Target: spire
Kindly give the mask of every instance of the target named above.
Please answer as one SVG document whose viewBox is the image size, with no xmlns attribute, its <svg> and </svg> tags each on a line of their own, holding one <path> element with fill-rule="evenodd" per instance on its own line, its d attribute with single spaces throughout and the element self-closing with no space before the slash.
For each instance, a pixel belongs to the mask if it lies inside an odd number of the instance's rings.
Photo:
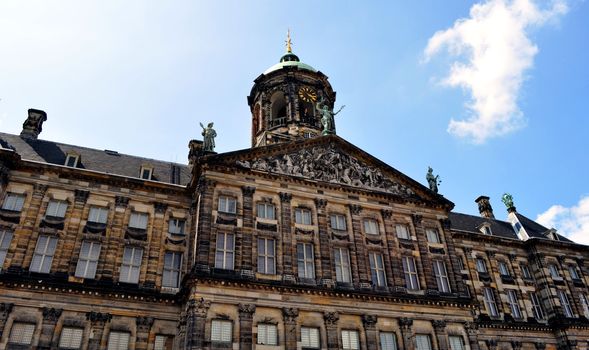
<svg viewBox="0 0 589 350">
<path fill-rule="evenodd" d="M 291 45 L 292 45 L 290 34 L 290 29 L 288 29 L 287 34 L 286 46 L 286 52 L 288 53 L 292 53 L 292 49 Z"/>
</svg>

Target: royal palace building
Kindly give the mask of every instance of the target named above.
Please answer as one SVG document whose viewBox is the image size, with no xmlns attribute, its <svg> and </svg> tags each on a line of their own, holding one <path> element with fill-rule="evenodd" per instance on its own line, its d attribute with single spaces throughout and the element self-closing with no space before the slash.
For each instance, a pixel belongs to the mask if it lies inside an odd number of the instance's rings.
<svg viewBox="0 0 589 350">
<path fill-rule="evenodd" d="M 47 114 L 31 108 L 20 135 L 0 134 L 0 349 L 133 349 L 137 350 L 226 349 L 499 350 L 589 349 L 589 247 L 579 245 L 517 212 L 510 195 L 504 196 L 506 220 L 496 219 L 488 196 L 476 198 L 480 217 L 453 212 L 454 203 L 437 193 L 436 179 L 426 187 L 336 135 L 333 110 L 336 97 L 326 75 L 299 60 L 288 45 L 286 55 L 256 79 L 248 99 L 252 123 L 251 148 L 215 154 L 213 124 L 203 128 L 203 141 L 191 140 L 187 165 L 178 164 L 39 139 Z"/>
</svg>

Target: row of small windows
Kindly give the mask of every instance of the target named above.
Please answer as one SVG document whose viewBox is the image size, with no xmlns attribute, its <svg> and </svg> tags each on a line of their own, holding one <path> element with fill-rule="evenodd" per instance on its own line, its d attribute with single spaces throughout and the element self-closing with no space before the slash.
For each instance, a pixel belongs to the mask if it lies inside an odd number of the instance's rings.
<svg viewBox="0 0 589 350">
<path fill-rule="evenodd" d="M 511 277 L 512 275 L 509 268 L 507 263 L 503 261 L 498 261 L 498 267 L 499 273 L 501 277 Z M 554 280 L 560 281 L 564 279 L 563 278 L 556 264 L 548 264 L 548 268 L 551 276 Z M 488 274 L 488 270 L 484 259 L 479 257 L 475 259 L 475 267 L 478 273 Z M 519 266 L 522 273 L 522 277 L 527 280 L 534 280 L 530 270 L 528 265 L 522 262 Z M 567 269 L 570 275 L 571 279 L 576 280 L 581 280 L 581 276 L 577 267 L 573 265 L 568 265 Z M 461 259 L 459 259 L 459 263 L 463 263 Z M 464 269 L 464 266 L 461 266 L 461 269 Z"/>
</svg>

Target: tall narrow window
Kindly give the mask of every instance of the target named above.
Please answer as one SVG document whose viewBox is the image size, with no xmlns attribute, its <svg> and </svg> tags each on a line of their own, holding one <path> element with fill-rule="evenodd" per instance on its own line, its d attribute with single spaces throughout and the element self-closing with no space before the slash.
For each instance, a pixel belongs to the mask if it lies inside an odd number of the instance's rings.
<svg viewBox="0 0 589 350">
<path fill-rule="evenodd" d="M 145 213 L 133 212 L 130 217 L 129 223 L 129 227 L 142 230 L 147 230 L 148 214 Z"/>
<path fill-rule="evenodd" d="M 389 332 L 380 332 L 380 349 L 383 350 L 397 350 L 397 346 L 396 337 L 395 333 Z"/>
<path fill-rule="evenodd" d="M 277 345 L 277 326 L 274 324 L 258 324 L 257 327 L 258 332 L 257 333 L 257 344 L 274 346 Z"/>
<path fill-rule="evenodd" d="M 170 234 L 179 235 L 184 235 L 185 224 L 185 220 L 181 219 L 174 218 L 170 218 L 169 223 L 169 227 L 168 231 Z"/>
<path fill-rule="evenodd" d="M 426 230 L 426 234 L 428 242 L 433 243 L 439 243 L 441 242 L 438 230 L 437 229 L 429 228 L 427 229 Z"/>
<path fill-rule="evenodd" d="M 579 298 L 582 310 L 585 317 L 585 318 L 589 319 L 589 303 L 587 298 L 585 294 L 581 293 L 580 295 L 579 293 Z"/>
<path fill-rule="evenodd" d="M 265 274 L 275 274 L 275 240 L 266 238 L 258 238 L 258 272 Z"/>
<path fill-rule="evenodd" d="M 31 344 L 35 329 L 35 324 L 26 323 L 14 322 L 12 326 L 9 338 L 8 343 L 12 344 L 27 345 Z"/>
<path fill-rule="evenodd" d="M 336 278 L 337 282 L 351 283 L 350 261 L 348 249 L 344 248 L 334 248 L 334 253 L 336 274 Z"/>
<path fill-rule="evenodd" d="M 449 293 L 451 290 L 448 276 L 445 263 L 440 260 L 433 260 L 433 270 L 436 280 L 439 292 Z"/>
<path fill-rule="evenodd" d="M 101 244 L 96 242 L 88 241 L 83 241 L 81 247 L 78 261 L 75 273 L 75 277 L 87 278 L 91 279 L 95 278 L 95 275 L 100 253 L 101 248 Z"/>
<path fill-rule="evenodd" d="M 313 244 L 309 243 L 297 243 L 297 255 L 298 277 L 302 278 L 315 279 L 314 266 L 314 259 Z"/>
<path fill-rule="evenodd" d="M 505 277 L 510 276 L 510 273 L 508 267 L 506 263 L 502 261 L 501 260 L 498 264 L 499 270 L 500 275 Z"/>
<path fill-rule="evenodd" d="M 150 180 L 152 179 L 153 169 L 154 168 L 143 166 L 142 166 L 140 171 L 140 175 L 141 179 Z"/>
<path fill-rule="evenodd" d="M 88 222 L 103 224 L 106 224 L 108 215 L 108 209 L 103 207 L 91 207 L 89 211 L 88 220 Z"/>
<path fill-rule="evenodd" d="M 529 295 L 530 295 L 530 299 L 532 306 L 532 310 L 534 317 L 538 320 L 542 320 L 545 318 L 543 308 L 541 304 L 540 300 L 536 292 L 530 292 Z"/>
<path fill-rule="evenodd" d="M 225 320 L 212 320 L 211 325 L 211 342 L 217 342 L 230 343 L 232 340 L 232 322 Z"/>
<path fill-rule="evenodd" d="M 573 279 L 580 279 L 580 277 L 577 269 L 576 266 L 572 265 L 569 265 L 568 269 L 571 277 Z"/>
<path fill-rule="evenodd" d="M 318 349 L 320 346 L 320 342 L 319 329 L 317 328 L 305 327 L 301 327 L 301 348 L 309 348 Z"/>
<path fill-rule="evenodd" d="M 216 248 L 215 263 L 215 268 L 230 270 L 233 270 L 234 266 L 234 235 L 227 233 L 218 233 L 217 236 Z"/>
<path fill-rule="evenodd" d="M 22 210 L 25 198 L 25 196 L 20 194 L 11 193 L 7 193 L 4 199 L 4 201 L 2 207 L 3 210 L 18 212 Z"/>
<path fill-rule="evenodd" d="M 483 258 L 476 258 L 475 262 L 476 270 L 480 273 L 487 273 L 487 269 L 486 264 Z"/>
<path fill-rule="evenodd" d="M 567 295 L 564 291 L 560 290 L 557 290 L 557 292 L 564 314 L 567 318 L 571 318 L 574 317 L 573 311 L 570 304 L 569 299 Z"/>
<path fill-rule="evenodd" d="M 395 227 L 396 234 L 398 238 L 405 239 L 411 239 L 408 226 L 403 224 L 397 224 Z"/>
<path fill-rule="evenodd" d="M 404 256 L 402 259 L 403 270 L 406 284 L 406 288 L 409 290 L 420 290 L 419 278 L 414 257 Z"/>
<path fill-rule="evenodd" d="M 30 267 L 30 271 L 34 272 L 43 273 L 49 273 L 57 244 L 58 239 L 55 237 L 45 235 L 41 235 L 38 239 L 37 243 L 33 257 Z"/>
<path fill-rule="evenodd" d="M 386 287 L 386 278 L 383 259 L 382 254 L 378 253 L 371 252 L 369 255 L 369 259 L 371 274 L 371 278 L 373 286 L 382 287 Z"/>
<path fill-rule="evenodd" d="M 495 317 L 499 316 L 499 314 L 495 300 L 493 289 L 488 287 L 483 287 L 483 297 L 485 305 L 487 311 L 490 316 Z"/>
<path fill-rule="evenodd" d="M 70 154 L 67 154 L 64 165 L 68 167 L 76 167 L 77 165 L 79 156 L 74 154 L 68 153 Z"/>
<path fill-rule="evenodd" d="M 10 246 L 10 245 L 13 235 L 12 231 L 4 230 L 0 230 L 0 271 L 1 271 L 8 251 Z"/>
<path fill-rule="evenodd" d="M 533 278 L 528 265 L 523 263 L 519 265 L 522 272 L 522 277 L 525 279 L 530 280 Z"/>
<path fill-rule="evenodd" d="M 312 223 L 312 219 L 311 212 L 309 209 L 303 208 L 295 208 L 295 224 L 311 225 Z"/>
<path fill-rule="evenodd" d="M 330 217 L 330 225 L 332 229 L 337 230 L 346 230 L 346 218 L 344 215 L 338 214 L 331 214 Z"/>
<path fill-rule="evenodd" d="M 516 319 L 521 319 L 522 315 L 519 303 L 517 296 L 517 291 L 515 290 L 509 289 L 511 290 L 507 290 L 508 301 L 510 308 L 512 317 Z"/>
<path fill-rule="evenodd" d="M 111 331 L 109 335 L 108 344 L 107 350 L 128 350 L 129 346 L 130 333 L 126 332 L 121 332 Z"/>
<path fill-rule="evenodd" d="M 365 234 L 374 235 L 378 235 L 379 233 L 378 221 L 374 219 L 365 219 L 363 222 L 364 230 Z"/>
<path fill-rule="evenodd" d="M 80 349 L 82 344 L 83 334 L 83 328 L 78 328 L 64 327 L 61 333 L 59 343 L 59 349 Z"/>
<path fill-rule="evenodd" d="M 162 281 L 162 286 L 164 287 L 175 288 L 179 287 L 181 263 L 182 259 L 182 254 L 178 252 L 166 252 L 164 259 L 164 267 Z"/>
<path fill-rule="evenodd" d="M 274 220 L 275 218 L 275 207 L 273 204 L 269 203 L 258 203 L 257 206 L 257 216 L 258 218 Z"/>
<path fill-rule="evenodd" d="M 554 264 L 549 264 L 548 267 L 551 275 L 554 280 L 562 280 L 562 278 L 556 265 Z"/>
<path fill-rule="evenodd" d="M 430 335 L 421 334 L 417 334 L 415 337 L 416 345 L 416 350 L 432 350 Z"/>
<path fill-rule="evenodd" d="M 341 331 L 342 343 L 342 349 L 347 350 L 359 350 L 360 348 L 358 331 L 352 330 L 343 330 Z"/>
<path fill-rule="evenodd" d="M 64 218 L 67 209 L 68 203 L 65 201 L 51 200 L 48 204 L 46 212 L 46 216 L 51 217 Z"/>
<path fill-rule="evenodd" d="M 224 196 L 219 196 L 218 203 L 218 211 L 221 212 L 225 213 L 234 214 L 236 213 L 236 200 L 234 197 Z"/>
<path fill-rule="evenodd" d="M 139 279 L 140 269 L 142 259 L 143 249 L 136 247 L 125 247 L 123 257 L 123 259 L 120 271 L 120 276 L 119 280 L 122 282 L 131 283 L 138 283 Z"/>
<path fill-rule="evenodd" d="M 450 350 L 465 350 L 465 345 L 463 337 L 459 336 L 449 336 L 448 338 L 449 340 Z"/>
</svg>

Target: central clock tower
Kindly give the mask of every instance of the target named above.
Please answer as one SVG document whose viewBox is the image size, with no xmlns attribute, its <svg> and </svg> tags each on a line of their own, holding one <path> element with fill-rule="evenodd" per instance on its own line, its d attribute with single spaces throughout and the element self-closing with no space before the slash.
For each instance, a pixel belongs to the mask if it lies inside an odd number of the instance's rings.
<svg viewBox="0 0 589 350">
<path fill-rule="evenodd" d="M 252 147 L 256 147 L 279 143 L 289 142 L 299 139 L 321 136 L 323 128 L 321 121 L 321 115 L 316 109 L 326 104 L 331 110 L 335 102 L 336 94 L 328 81 L 328 77 L 310 66 L 300 61 L 299 57 L 292 52 L 290 34 L 286 42 L 286 53 L 281 57 L 280 62 L 270 67 L 255 80 L 248 99 L 252 117 Z"/>
</svg>

